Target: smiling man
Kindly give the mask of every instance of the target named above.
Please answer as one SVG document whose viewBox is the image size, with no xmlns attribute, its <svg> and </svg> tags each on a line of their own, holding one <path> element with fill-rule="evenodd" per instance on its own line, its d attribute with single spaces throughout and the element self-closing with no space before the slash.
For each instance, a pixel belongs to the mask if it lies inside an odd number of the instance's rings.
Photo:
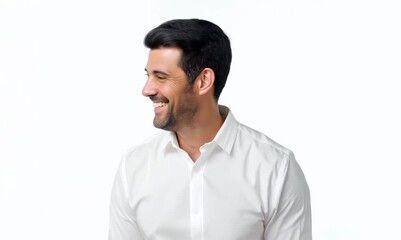
<svg viewBox="0 0 401 240">
<path fill-rule="evenodd" d="M 196 19 L 168 21 L 150 31 L 145 38 L 145 44 L 150 50 L 145 70 L 148 78 L 141 94 L 153 101 L 154 115 L 153 125 L 163 130 L 143 143 L 129 150 L 121 161 L 114 183 L 111 201 L 109 240 L 143 239 L 166 240 L 188 239 L 197 240 L 263 240 L 311 240 L 311 219 L 309 189 L 304 176 L 291 151 L 278 144 L 263 134 L 238 122 L 229 108 L 218 104 L 219 97 L 225 85 L 229 73 L 231 61 L 231 50 L 229 38 L 218 26 L 208 21 Z"/>
</svg>

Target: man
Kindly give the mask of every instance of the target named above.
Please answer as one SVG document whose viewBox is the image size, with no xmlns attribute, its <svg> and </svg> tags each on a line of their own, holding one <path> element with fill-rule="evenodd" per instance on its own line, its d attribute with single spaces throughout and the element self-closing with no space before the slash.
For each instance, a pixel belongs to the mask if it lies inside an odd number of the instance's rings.
<svg viewBox="0 0 401 240">
<path fill-rule="evenodd" d="M 150 50 L 145 70 L 148 77 L 142 93 L 153 102 L 154 112 L 154 126 L 164 130 L 129 151 L 121 161 L 113 188 L 110 211 L 110 240 L 135 240 L 139 239 L 158 240 L 176 240 L 180 239 L 205 240 L 258 240 L 262 239 L 277 240 L 311 240 L 311 220 L 309 190 L 303 174 L 291 151 L 274 142 L 266 136 L 236 121 L 231 110 L 217 103 L 229 73 L 231 60 L 231 49 L 229 39 L 219 27 L 205 20 L 191 19 L 168 21 L 150 31 L 145 38 L 145 44 Z"/>
</svg>

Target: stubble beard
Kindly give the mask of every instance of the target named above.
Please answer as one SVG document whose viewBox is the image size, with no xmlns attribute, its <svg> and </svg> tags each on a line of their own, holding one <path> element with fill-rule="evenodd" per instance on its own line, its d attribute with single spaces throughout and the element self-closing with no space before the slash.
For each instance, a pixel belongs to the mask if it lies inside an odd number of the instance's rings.
<svg viewBox="0 0 401 240">
<path fill-rule="evenodd" d="M 153 123 L 155 127 L 168 131 L 172 131 L 176 132 L 183 127 L 190 127 L 194 125 L 194 118 L 198 110 L 198 106 L 193 96 L 192 88 L 188 88 L 184 93 L 184 97 L 180 98 L 180 102 L 177 106 L 177 110 L 175 112 L 169 107 L 165 117 L 160 121 L 156 115 L 154 119 Z"/>
</svg>

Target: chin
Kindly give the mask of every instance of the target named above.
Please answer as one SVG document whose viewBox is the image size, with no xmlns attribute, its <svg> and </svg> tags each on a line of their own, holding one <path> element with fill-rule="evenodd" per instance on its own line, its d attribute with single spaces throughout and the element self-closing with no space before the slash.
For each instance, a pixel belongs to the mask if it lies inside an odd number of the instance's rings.
<svg viewBox="0 0 401 240">
<path fill-rule="evenodd" d="M 153 122 L 154 127 L 165 130 L 170 130 L 169 126 L 168 126 L 169 124 L 164 120 L 159 120 L 155 117 L 154 121 Z"/>
</svg>

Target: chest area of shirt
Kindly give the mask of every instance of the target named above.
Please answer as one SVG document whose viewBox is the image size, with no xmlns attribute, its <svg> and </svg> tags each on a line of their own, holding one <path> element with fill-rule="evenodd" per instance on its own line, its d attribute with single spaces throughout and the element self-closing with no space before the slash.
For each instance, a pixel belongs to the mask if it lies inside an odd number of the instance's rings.
<svg viewBox="0 0 401 240">
<path fill-rule="evenodd" d="M 134 217 L 148 238 L 162 234 L 170 236 L 180 236 L 184 239 L 197 239 L 192 235 L 197 232 L 204 237 L 211 233 L 208 239 L 234 239 L 260 239 L 257 237 L 249 238 L 249 236 L 262 236 L 264 225 L 264 217 L 259 193 L 253 184 L 245 178 L 240 177 L 240 172 L 233 170 L 221 171 L 210 166 L 190 169 L 184 165 L 177 165 L 167 171 L 162 169 L 152 169 L 152 173 L 145 179 L 141 189 L 132 189 L 131 196 L 131 206 Z"/>
</svg>

